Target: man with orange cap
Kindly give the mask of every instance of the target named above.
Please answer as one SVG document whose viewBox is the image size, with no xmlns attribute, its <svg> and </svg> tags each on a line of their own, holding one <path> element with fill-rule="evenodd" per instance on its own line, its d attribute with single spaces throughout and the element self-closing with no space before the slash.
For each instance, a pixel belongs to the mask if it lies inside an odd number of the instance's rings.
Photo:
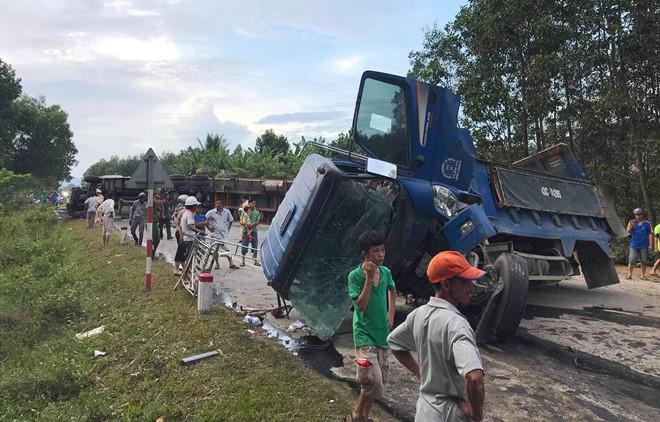
<svg viewBox="0 0 660 422">
<path fill-rule="evenodd" d="M 405 322 L 392 331 L 387 340 L 395 358 L 421 380 L 420 396 L 417 402 L 415 421 L 481 421 L 483 417 L 484 389 L 484 372 L 474 333 L 468 322 L 456 307 L 467 304 L 470 299 L 470 292 L 473 280 L 481 278 L 485 272 L 470 265 L 462 254 L 454 251 L 446 251 L 438 254 L 429 262 L 426 275 L 433 286 L 435 294 L 426 305 L 418 308 L 409 314 Z M 417 361 L 413 357 L 411 352 L 417 352 Z"/>
</svg>

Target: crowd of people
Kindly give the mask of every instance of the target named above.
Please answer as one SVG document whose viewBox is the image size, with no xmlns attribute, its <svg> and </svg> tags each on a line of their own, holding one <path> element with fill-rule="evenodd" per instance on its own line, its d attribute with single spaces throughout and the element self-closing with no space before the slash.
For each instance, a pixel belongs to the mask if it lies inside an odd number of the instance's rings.
<svg viewBox="0 0 660 422">
<path fill-rule="evenodd" d="M 208 235 L 211 240 L 219 244 L 219 253 L 227 258 L 230 270 L 241 268 L 234 263 L 229 247 L 225 243 L 229 241 L 229 233 L 235 218 L 221 199 L 216 200 L 213 208 L 206 210 L 204 206 L 195 196 L 181 195 L 177 197 L 170 191 L 162 190 L 154 193 L 152 236 L 154 257 L 161 239 L 166 235 L 168 240 L 176 238 L 177 248 L 175 259 L 175 273 L 180 274 L 196 236 L 201 235 Z M 240 266 L 246 266 L 246 255 L 251 254 L 253 265 L 260 266 L 258 259 L 258 233 L 257 228 L 261 222 L 261 214 L 256 208 L 256 202 L 244 196 L 237 214 L 240 227 L 240 238 L 242 258 Z M 84 203 L 86 214 L 87 228 L 92 229 L 100 222 L 103 226 L 103 246 L 107 245 L 111 234 L 116 228 L 114 223 L 116 206 L 114 196 L 111 192 L 105 198 L 101 189 L 97 187 L 95 196 L 89 196 Z M 132 204 L 129 210 L 129 225 L 131 235 L 136 246 L 142 246 L 147 216 L 147 194 L 143 191 Z M 213 259 L 219 269 L 219 254 Z M 172 237 L 172 226 L 175 230 Z"/>
</svg>

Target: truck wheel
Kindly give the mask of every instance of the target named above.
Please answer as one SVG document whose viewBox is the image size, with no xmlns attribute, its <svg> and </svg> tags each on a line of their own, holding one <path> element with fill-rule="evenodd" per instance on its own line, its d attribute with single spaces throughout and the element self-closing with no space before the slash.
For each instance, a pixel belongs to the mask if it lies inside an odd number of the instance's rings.
<svg viewBox="0 0 660 422">
<path fill-rule="evenodd" d="M 503 253 L 497 259 L 494 265 L 495 269 L 499 275 L 499 282 L 503 284 L 503 288 L 492 325 L 494 333 L 498 338 L 502 339 L 514 335 L 524 314 L 527 302 L 529 285 L 527 264 L 523 258 L 509 253 Z"/>
</svg>

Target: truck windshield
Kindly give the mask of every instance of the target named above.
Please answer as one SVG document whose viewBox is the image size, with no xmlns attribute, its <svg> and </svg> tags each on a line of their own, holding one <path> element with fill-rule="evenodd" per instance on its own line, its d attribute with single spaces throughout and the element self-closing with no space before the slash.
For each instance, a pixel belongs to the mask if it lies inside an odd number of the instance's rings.
<svg viewBox="0 0 660 422">
<path fill-rule="evenodd" d="M 401 86 L 367 78 L 365 80 L 359 105 L 355 127 L 356 142 L 371 155 L 378 159 L 390 162 L 405 167 L 409 166 L 408 125 L 407 121 L 405 93 Z"/>
</svg>

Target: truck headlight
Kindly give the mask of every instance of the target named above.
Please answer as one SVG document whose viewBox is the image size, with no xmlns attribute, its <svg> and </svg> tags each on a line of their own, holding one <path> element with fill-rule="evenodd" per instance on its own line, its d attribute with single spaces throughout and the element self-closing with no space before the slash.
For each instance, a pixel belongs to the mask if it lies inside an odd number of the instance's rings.
<svg viewBox="0 0 660 422">
<path fill-rule="evenodd" d="M 437 211 L 449 218 L 453 217 L 456 211 L 458 205 L 458 201 L 456 197 L 450 190 L 443 186 L 439 185 L 433 185 L 432 187 L 433 191 L 434 205 Z"/>
</svg>

